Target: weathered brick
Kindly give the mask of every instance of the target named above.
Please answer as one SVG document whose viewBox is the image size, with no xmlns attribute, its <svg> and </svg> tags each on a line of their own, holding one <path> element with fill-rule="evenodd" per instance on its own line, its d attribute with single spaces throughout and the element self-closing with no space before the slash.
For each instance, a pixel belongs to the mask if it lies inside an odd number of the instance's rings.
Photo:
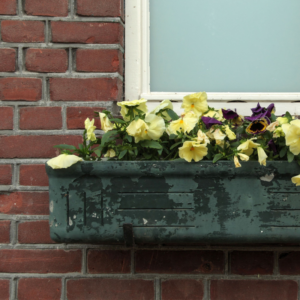
<svg viewBox="0 0 300 300">
<path fill-rule="evenodd" d="M 0 185 L 11 185 L 12 183 L 12 166 L 10 165 L 0 165 Z"/>
<path fill-rule="evenodd" d="M 0 250 L 0 272 L 9 273 L 62 273 L 81 272 L 81 267 L 82 251 L 80 250 L 69 251 L 61 250 Z"/>
<path fill-rule="evenodd" d="M 274 280 L 270 281 L 262 280 L 213 280 L 211 283 L 211 300 L 252 300 L 256 299 L 271 300 L 297 300 L 298 288 L 296 281 L 286 280 Z"/>
<path fill-rule="evenodd" d="M 9 243 L 10 241 L 10 221 L 0 221 L 0 243 Z M 1 296 L 0 295 L 0 300 L 1 300 Z M 1 287 L 0 290 L 1 292 Z"/>
<path fill-rule="evenodd" d="M 0 15 L 16 15 L 16 12 L 17 0 L 1 0 L 0 5 Z"/>
<path fill-rule="evenodd" d="M 122 52 L 118 50 L 108 49 L 78 49 L 76 53 L 76 70 L 84 72 L 118 72 L 123 75 L 123 56 Z"/>
<path fill-rule="evenodd" d="M 127 299 L 134 300 L 154 300 L 154 285 L 153 281 L 139 280 L 131 280 L 109 279 L 104 279 L 89 279 L 69 280 L 67 283 L 67 298 L 71 300 L 86 300 L 90 299 L 105 300 L 123 300 Z"/>
<path fill-rule="evenodd" d="M 183 273 L 198 274 L 224 274 L 224 253 L 221 251 L 158 251 L 154 250 L 144 251 L 136 251 L 136 273 L 158 273 L 179 274 Z"/>
<path fill-rule="evenodd" d="M 62 129 L 62 116 L 61 107 L 25 107 L 20 109 L 20 129 L 25 130 L 41 130 Z"/>
<path fill-rule="evenodd" d="M 58 278 L 21 278 L 18 283 L 18 300 L 60 300 L 61 298 L 62 280 Z"/>
<path fill-rule="evenodd" d="M 14 72 L 16 69 L 16 50 L 14 49 L 0 49 L 0 72 Z M 1 7 L 1 3 L 0 5 Z"/>
<path fill-rule="evenodd" d="M 2 39 L 4 42 L 15 43 L 24 43 L 43 42 L 45 41 L 44 30 L 44 23 L 40 21 L 33 21 L 5 20 L 1 22 L 1 29 Z"/>
<path fill-rule="evenodd" d="M 19 224 L 18 229 L 18 239 L 19 243 L 24 244 L 50 244 L 55 243 L 50 237 L 50 232 L 49 221 L 47 220 L 45 221 L 40 221 L 24 222 Z"/>
<path fill-rule="evenodd" d="M 62 49 L 27 49 L 25 59 L 26 63 L 25 66 L 28 71 L 37 72 L 62 73 L 66 72 L 68 68 L 68 55 L 66 50 Z"/>
<path fill-rule="evenodd" d="M 48 186 L 49 182 L 47 174 L 46 175 L 45 165 L 21 165 L 20 168 L 20 177 L 19 175 L 20 181 L 20 185 L 29 186 Z"/>
<path fill-rule="evenodd" d="M 248 275 L 269 275 L 273 274 L 274 256 L 273 252 L 267 251 L 235 251 L 231 253 L 231 274 Z"/>
<path fill-rule="evenodd" d="M 97 250 L 90 250 L 88 253 L 88 272 L 93 274 L 102 273 L 130 273 L 130 251 L 121 251 L 103 250 L 105 251 Z"/>
<path fill-rule="evenodd" d="M 51 158 L 58 154 L 58 150 L 52 147 L 61 144 L 66 144 L 78 146 L 78 144 L 82 142 L 82 136 L 69 136 L 65 135 L 57 136 L 34 136 L 0 136 L 0 145 L 1 143 L 0 152 L 0 157 L 3 158 Z"/>
<path fill-rule="evenodd" d="M 9 300 L 9 289 L 10 285 L 9 280 L 0 280 L 0 300 Z"/>
<path fill-rule="evenodd" d="M 12 192 L 10 193 L 0 193 L 0 213 L 7 214 L 13 214 L 34 215 L 49 215 L 49 196 L 48 192 Z"/>
<path fill-rule="evenodd" d="M 203 284 L 201 280 L 181 279 L 177 279 L 179 280 L 171 280 L 163 281 L 162 284 L 161 290 L 162 296 L 162 300 L 202 300 L 203 298 L 204 293 Z"/>
<path fill-rule="evenodd" d="M 25 3 L 25 11 L 27 15 L 40 16 L 52 16 L 63 17 L 68 15 L 68 0 L 26 0 Z"/>
<path fill-rule="evenodd" d="M 104 108 L 98 107 L 68 107 L 67 110 L 67 125 L 68 129 L 83 129 L 84 127 L 84 121 L 88 118 L 93 119 L 94 117 L 95 121 L 94 125 L 99 129 L 101 128 L 100 125 L 100 119 L 99 117 L 95 118 L 94 113 L 95 112 L 100 112 L 104 110 Z"/>
<path fill-rule="evenodd" d="M 103 0 L 77 0 L 77 15 L 88 16 L 110 17 L 120 17 L 124 18 L 124 9 L 123 5 L 124 1 L 122 0 L 109 0 L 111 1 Z"/>
<path fill-rule="evenodd" d="M 12 130 L 13 128 L 13 116 L 14 112 L 12 107 L 0 107 L 0 130 Z"/>
<path fill-rule="evenodd" d="M 109 101 L 120 100 L 123 92 L 122 83 L 119 79 L 113 78 L 90 78 L 86 79 L 72 78 L 50 78 L 50 97 L 52 101 Z"/>
<path fill-rule="evenodd" d="M 279 268 L 280 274 L 287 275 L 299 275 L 300 273 L 300 252 L 296 251 L 293 252 L 283 253 L 280 254 L 279 259 Z"/>
<path fill-rule="evenodd" d="M 0 78 L 0 100 L 9 101 L 18 101 L 16 100 L 25 101 L 37 101 L 42 99 L 42 80 L 37 78 Z"/>
<path fill-rule="evenodd" d="M 51 22 L 52 36 L 52 42 L 57 43 L 76 43 L 99 44 L 119 44 L 123 45 L 124 41 L 124 28 L 121 24 L 117 23 L 107 23 L 85 22 L 66 22 L 59 21 L 55 22 Z"/>
</svg>

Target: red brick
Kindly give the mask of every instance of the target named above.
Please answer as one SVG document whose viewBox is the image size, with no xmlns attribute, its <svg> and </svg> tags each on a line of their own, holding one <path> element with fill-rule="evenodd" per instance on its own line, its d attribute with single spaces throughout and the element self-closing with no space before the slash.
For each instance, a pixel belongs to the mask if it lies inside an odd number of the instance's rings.
<svg viewBox="0 0 300 300">
<path fill-rule="evenodd" d="M 2 39 L 4 42 L 15 43 L 22 43 L 45 42 L 44 29 L 44 23 L 40 21 L 29 21 L 9 20 L 5 20 L 1 22 L 1 27 Z"/>
<path fill-rule="evenodd" d="M 179 280 L 171 280 L 163 281 L 162 284 L 162 300 L 202 300 L 204 295 L 203 284 L 201 280 L 181 279 Z"/>
<path fill-rule="evenodd" d="M 79 49 L 76 53 L 76 70 L 86 72 L 118 72 L 123 75 L 123 56 L 122 52 L 118 50 L 96 49 Z"/>
<path fill-rule="evenodd" d="M 123 4 L 124 0 L 109 0 L 111 1 L 103 0 L 77 0 L 77 15 L 88 16 L 110 17 L 120 17 L 124 18 L 123 14 L 124 10 Z"/>
<path fill-rule="evenodd" d="M 55 22 L 51 22 L 52 36 L 52 42 L 57 43 L 76 43 L 99 44 L 119 44 L 123 45 L 124 39 L 124 28 L 121 24 L 117 23 L 107 23 L 85 22 L 64 22 L 59 21 Z"/>
<path fill-rule="evenodd" d="M 1 0 L 0 7 L 0 15 L 16 15 L 16 12 L 17 0 Z"/>
<path fill-rule="evenodd" d="M 0 130 L 12 130 L 13 128 L 13 116 L 14 112 L 12 107 L 0 107 Z"/>
<path fill-rule="evenodd" d="M 58 154 L 58 150 L 53 147 L 53 146 L 61 144 L 66 144 L 78 146 L 78 144 L 82 142 L 82 136 L 68 136 L 64 135 L 58 136 L 37 136 L 33 135 L 31 136 L 0 136 L 0 157 L 3 158 L 51 158 Z"/>
<path fill-rule="evenodd" d="M 21 165 L 20 168 L 20 185 L 29 186 L 48 186 L 49 182 L 47 174 L 46 175 L 45 165 Z"/>
<path fill-rule="evenodd" d="M 0 300 L 9 300 L 9 289 L 10 285 L 9 280 L 0 280 Z"/>
<path fill-rule="evenodd" d="M 16 69 L 16 50 L 14 49 L 0 49 L 0 72 L 14 72 Z"/>
<path fill-rule="evenodd" d="M 151 251 L 136 251 L 136 273 L 158 273 L 179 274 L 183 273 L 198 274 L 224 274 L 224 253 L 221 251 L 158 251 L 155 250 Z"/>
<path fill-rule="evenodd" d="M 131 280 L 109 279 L 104 279 L 89 279 L 69 280 L 67 283 L 67 298 L 71 300 L 90 300 L 94 299 L 101 300 L 142 300 L 154 300 L 154 285 L 153 281 L 139 280 Z"/>
<path fill-rule="evenodd" d="M 252 251 L 254 252 L 246 251 L 234 251 L 231 255 L 231 274 L 248 275 L 269 275 L 273 274 L 274 256 L 273 252 L 267 251 Z"/>
<path fill-rule="evenodd" d="M 81 270 L 82 251 L 80 250 L 69 251 L 61 250 L 0 250 L 0 272 L 9 273 L 59 273 L 80 272 Z"/>
<path fill-rule="evenodd" d="M 92 274 L 103 273 L 130 273 L 130 251 L 117 251 L 107 250 L 103 251 L 97 250 L 90 250 L 88 253 L 88 272 Z"/>
<path fill-rule="evenodd" d="M 27 15 L 40 16 L 59 16 L 63 17 L 68 15 L 68 0 L 26 0 L 25 3 L 25 11 Z"/>
<path fill-rule="evenodd" d="M 20 223 L 18 227 L 18 239 L 19 243 L 24 244 L 51 244 L 55 243 L 50 237 L 50 232 L 49 221 L 47 220 L 45 221 L 36 221 Z"/>
<path fill-rule="evenodd" d="M 10 193 L 0 193 L 0 213 L 7 214 L 13 214 L 34 215 L 49 215 L 49 196 L 48 192 L 12 192 Z"/>
<path fill-rule="evenodd" d="M 279 266 L 280 274 L 287 275 L 299 275 L 300 273 L 300 252 L 294 251 L 296 252 L 282 253 L 280 254 L 279 259 Z"/>
<path fill-rule="evenodd" d="M 87 79 L 71 78 L 50 78 L 50 97 L 52 101 L 109 101 L 120 100 L 122 95 L 123 90 L 122 83 L 119 79 L 113 78 L 91 78 Z"/>
<path fill-rule="evenodd" d="M 65 49 L 28 49 L 26 53 L 26 59 L 25 57 L 26 64 L 26 68 L 28 71 L 37 72 L 62 73 L 66 72 L 68 68 L 68 55 Z"/>
<path fill-rule="evenodd" d="M 280 280 L 274 280 L 270 281 L 262 280 L 213 280 L 211 283 L 211 300 L 261 300 L 259 299 L 268 300 L 297 300 L 298 287 L 296 281 L 286 280 L 288 281 Z"/>
<path fill-rule="evenodd" d="M 12 181 L 12 166 L 10 165 L 0 165 L 0 185 L 11 185 Z"/>
<path fill-rule="evenodd" d="M 20 129 L 35 130 L 40 130 L 61 129 L 62 127 L 62 116 L 61 107 L 25 107 L 20 109 Z"/>
<path fill-rule="evenodd" d="M 9 243 L 10 241 L 10 221 L 0 221 L 0 243 Z M 1 291 L 1 287 L 0 289 Z M 0 299 L 1 300 L 1 297 Z"/>
<path fill-rule="evenodd" d="M 104 108 L 98 107 L 68 107 L 67 110 L 67 125 L 68 129 L 83 129 L 84 127 L 84 121 L 88 118 L 92 119 L 93 117 L 95 120 L 95 125 L 98 129 L 102 128 L 100 126 L 100 118 L 95 118 L 94 113 L 95 112 L 100 112 L 104 110 Z"/>
<path fill-rule="evenodd" d="M 60 300 L 61 298 L 61 292 L 62 286 L 61 279 L 55 278 L 20 278 L 18 285 L 18 300 Z"/>
<path fill-rule="evenodd" d="M 42 96 L 42 80 L 37 78 L 0 78 L 0 100 L 9 101 L 18 101 L 16 100 L 25 101 L 36 101 L 41 100 Z"/>
</svg>

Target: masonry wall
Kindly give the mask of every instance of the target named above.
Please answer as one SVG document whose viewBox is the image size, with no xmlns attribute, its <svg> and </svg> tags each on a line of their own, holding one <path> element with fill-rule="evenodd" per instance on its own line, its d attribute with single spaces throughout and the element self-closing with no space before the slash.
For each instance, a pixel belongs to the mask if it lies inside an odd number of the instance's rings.
<svg viewBox="0 0 300 300">
<path fill-rule="evenodd" d="M 162 245 L 129 249 L 123 246 L 56 244 L 50 240 L 48 218 L 49 209 L 48 182 L 44 166 L 47 159 L 58 154 L 52 146 L 61 143 L 76 144 L 80 142 L 84 119 L 94 117 L 94 112 L 106 109 L 116 111 L 115 102 L 123 99 L 124 29 L 124 4 L 121 0 L 0 0 L 1 39 L 0 44 L 0 266 L 0 300 L 54 300 L 58 299 L 81 300 L 249 300 L 257 299 L 270 300 L 298 300 L 300 265 L 300 248 L 295 246 L 221 246 L 169 247 Z"/>
</svg>

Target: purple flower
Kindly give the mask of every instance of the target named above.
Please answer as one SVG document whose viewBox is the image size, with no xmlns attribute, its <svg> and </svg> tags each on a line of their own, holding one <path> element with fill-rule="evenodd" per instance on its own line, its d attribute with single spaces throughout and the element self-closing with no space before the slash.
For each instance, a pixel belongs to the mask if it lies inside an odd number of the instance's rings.
<svg viewBox="0 0 300 300">
<path fill-rule="evenodd" d="M 253 114 L 259 114 L 263 112 L 264 112 L 264 108 L 261 107 L 259 103 L 258 103 L 256 108 L 252 108 L 251 111 L 252 109 Z"/>
<path fill-rule="evenodd" d="M 222 109 L 223 117 L 227 120 L 233 119 L 239 117 L 239 115 L 234 111 L 229 109 L 227 110 Z"/>
<path fill-rule="evenodd" d="M 275 112 L 275 107 L 274 103 L 271 103 L 268 107 L 266 111 L 266 115 L 269 119 L 271 116 L 271 114 Z"/>
<path fill-rule="evenodd" d="M 201 118 L 207 129 L 208 129 L 212 126 L 216 124 L 221 125 L 222 125 L 222 122 L 219 121 L 214 118 L 208 117 L 203 117 Z"/>
<path fill-rule="evenodd" d="M 252 122 L 250 124 L 246 129 L 246 131 L 247 133 L 256 135 L 257 134 L 261 134 L 265 132 L 268 125 L 266 118 L 263 119 L 255 120 Z"/>
<path fill-rule="evenodd" d="M 275 156 L 278 152 L 277 149 L 277 148 L 273 140 L 273 139 L 268 142 L 268 147 L 271 152 L 272 150 Z"/>
</svg>

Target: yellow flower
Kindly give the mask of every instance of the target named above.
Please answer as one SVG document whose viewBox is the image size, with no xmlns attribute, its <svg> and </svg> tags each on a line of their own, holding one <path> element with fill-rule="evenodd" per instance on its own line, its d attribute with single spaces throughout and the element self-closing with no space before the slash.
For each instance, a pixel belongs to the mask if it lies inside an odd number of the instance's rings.
<svg viewBox="0 0 300 300">
<path fill-rule="evenodd" d="M 121 111 L 120 112 L 122 116 L 125 121 L 129 121 L 130 119 L 130 117 L 126 116 L 129 110 L 128 107 L 137 106 L 136 108 L 139 110 L 144 111 L 142 112 L 147 113 L 148 110 L 146 104 L 147 100 L 145 99 L 139 99 L 141 100 L 126 101 L 118 102 L 117 105 L 121 107 Z M 134 108 L 134 116 L 138 115 L 138 113 Z"/>
<path fill-rule="evenodd" d="M 266 154 L 262 147 L 258 147 L 257 149 L 258 155 L 258 160 L 260 164 L 261 165 L 267 166 L 266 165 L 266 160 L 268 156 Z"/>
<path fill-rule="evenodd" d="M 234 163 L 236 168 L 242 167 L 241 166 L 241 165 L 239 161 L 237 156 L 234 156 Z"/>
<path fill-rule="evenodd" d="M 300 120 L 297 119 L 290 122 L 290 126 L 287 128 L 286 135 L 286 145 L 290 147 L 290 151 L 295 155 L 298 155 L 300 152 Z M 286 125 L 288 124 L 285 124 L 282 126 Z"/>
<path fill-rule="evenodd" d="M 147 136 L 147 131 L 148 127 L 146 123 L 143 120 L 139 119 L 137 120 L 135 120 L 130 123 L 126 130 L 129 135 L 134 137 L 135 138 L 135 142 L 137 143 L 141 140 L 145 140 Z"/>
<path fill-rule="evenodd" d="M 210 141 L 206 134 L 204 133 L 199 129 L 197 135 L 197 142 L 201 144 L 203 143 L 204 144 L 209 144 L 210 142 Z"/>
<path fill-rule="evenodd" d="M 179 148 L 179 156 L 189 162 L 191 162 L 193 159 L 196 163 L 197 162 L 203 159 L 203 157 L 207 155 L 208 150 L 205 144 L 200 144 L 196 142 L 191 141 L 188 141 L 184 142 L 183 146 Z"/>
<path fill-rule="evenodd" d="M 104 157 L 111 158 L 115 157 L 116 155 L 115 151 L 113 149 L 109 149 L 105 155 L 104 156 Z"/>
<path fill-rule="evenodd" d="M 87 139 L 91 141 L 96 141 L 96 137 L 94 131 L 96 128 L 96 126 L 94 126 L 94 120 L 93 118 L 90 122 L 90 120 L 88 117 L 85 121 L 85 128 L 87 132 Z"/>
<path fill-rule="evenodd" d="M 188 95 L 183 98 L 183 102 L 181 108 L 183 108 L 186 113 L 192 111 L 199 117 L 200 116 L 205 112 L 208 110 L 207 100 L 207 96 L 206 92 L 201 92 L 197 93 Z"/>
<path fill-rule="evenodd" d="M 171 119 L 171 118 L 167 112 L 165 112 L 161 113 L 162 110 L 170 109 L 173 110 L 173 105 L 171 101 L 169 100 L 164 100 L 150 113 L 156 115 L 157 115 L 162 117 L 168 121 L 172 120 Z"/>
<path fill-rule="evenodd" d="M 52 169 L 58 169 L 67 168 L 76 163 L 79 161 L 83 161 L 83 159 L 75 155 L 62 154 L 58 156 L 49 160 L 47 163 Z"/>
<path fill-rule="evenodd" d="M 273 132 L 276 128 L 276 126 L 279 126 L 279 121 L 275 120 L 277 121 L 273 122 L 267 126 L 266 130 L 271 131 L 269 132 Z"/>
<path fill-rule="evenodd" d="M 296 184 L 296 186 L 300 186 L 300 175 L 292 177 L 292 179 L 291 179 L 294 184 Z"/>
<path fill-rule="evenodd" d="M 237 147 L 237 150 L 243 151 L 241 152 L 249 156 L 253 153 L 253 149 L 258 147 L 259 146 L 261 145 L 256 143 L 255 143 L 251 140 L 253 140 L 256 138 L 251 138 L 253 139 L 248 140 L 245 142 L 241 144 Z"/>
<path fill-rule="evenodd" d="M 284 137 L 285 135 L 285 134 L 282 127 L 278 127 L 274 130 L 273 134 L 273 138 Z M 289 125 L 291 124 L 287 124 L 285 125 Z"/>
<path fill-rule="evenodd" d="M 167 129 L 167 133 L 170 135 L 173 134 L 177 134 L 177 131 L 180 131 L 185 133 L 189 133 L 195 126 L 199 120 L 199 118 L 191 111 L 190 111 L 177 120 L 171 122 Z"/>
<path fill-rule="evenodd" d="M 221 142 L 225 139 L 226 135 L 227 134 L 224 134 L 218 127 L 213 133 L 214 139 L 215 139 L 217 144 L 224 144 Z"/>
<path fill-rule="evenodd" d="M 278 117 L 276 120 L 278 121 L 280 125 L 282 125 L 288 123 L 288 118 L 284 117 Z"/>
<path fill-rule="evenodd" d="M 114 129 L 114 124 L 112 124 L 106 114 L 102 113 L 99 113 L 99 115 L 101 123 L 101 129 L 105 132 L 109 131 Z"/>
<path fill-rule="evenodd" d="M 217 121 L 222 121 L 224 120 L 222 111 L 221 109 L 217 111 L 213 110 L 211 110 L 204 115 L 205 117 L 209 117 L 219 120 Z"/>
<path fill-rule="evenodd" d="M 241 153 L 238 153 L 238 155 L 242 161 L 248 161 L 249 160 L 249 156 L 245 154 Z"/>
<path fill-rule="evenodd" d="M 230 129 L 228 125 L 225 125 L 225 132 L 229 139 L 230 140 L 235 140 L 236 138 L 236 136 L 234 132 Z"/>
</svg>

